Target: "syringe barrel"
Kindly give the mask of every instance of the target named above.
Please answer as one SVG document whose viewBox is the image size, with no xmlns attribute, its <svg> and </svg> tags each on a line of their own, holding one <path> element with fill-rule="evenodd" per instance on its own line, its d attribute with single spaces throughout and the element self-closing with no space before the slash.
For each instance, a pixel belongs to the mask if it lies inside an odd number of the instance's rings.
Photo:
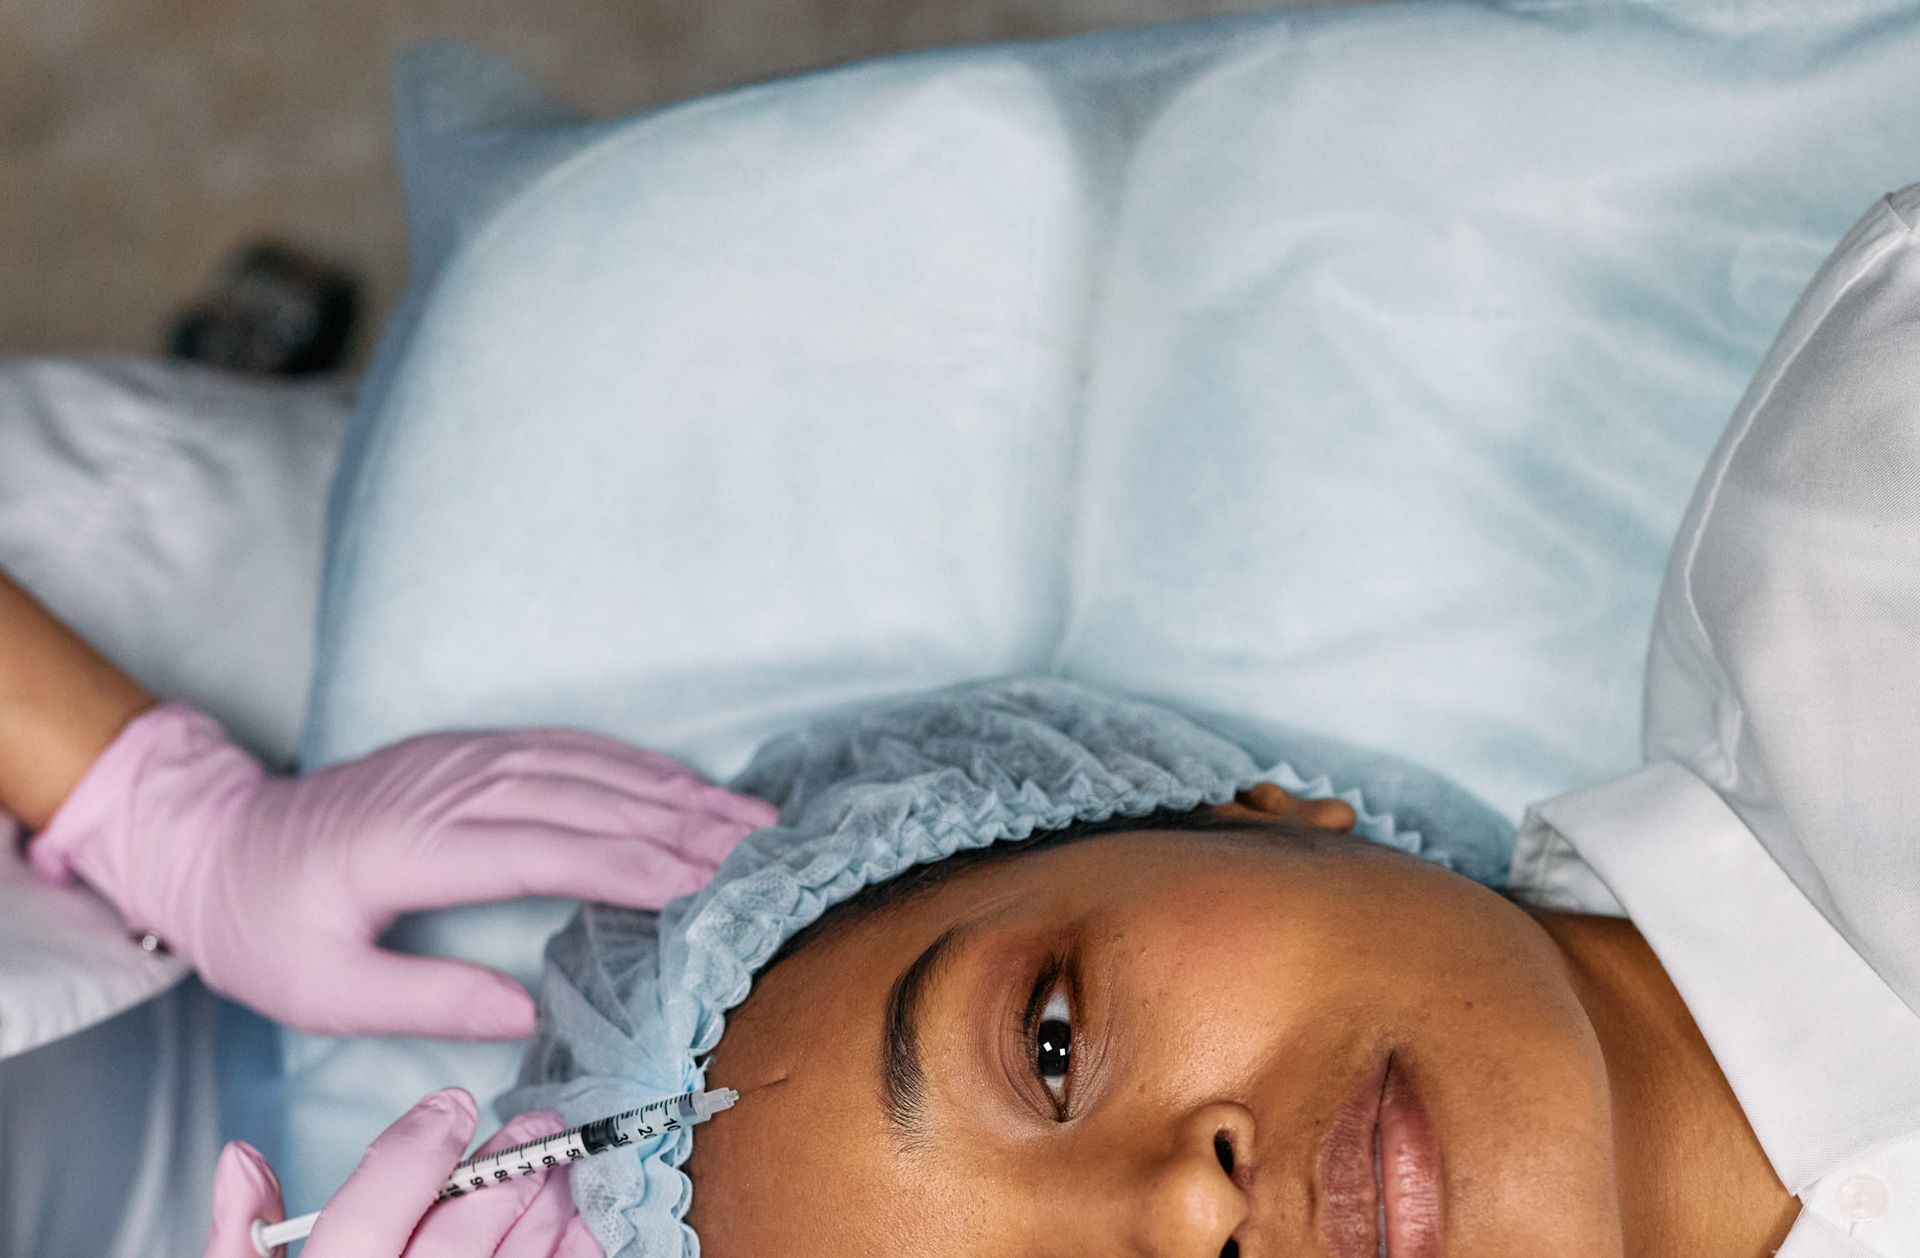
<svg viewBox="0 0 1920 1258">
<path fill-rule="evenodd" d="M 729 1088 L 704 1092 L 692 1091 L 646 1105 L 578 1129 L 589 1154 L 654 1140 L 706 1121 L 715 1114 L 731 1107 L 739 1096 Z"/>
</svg>

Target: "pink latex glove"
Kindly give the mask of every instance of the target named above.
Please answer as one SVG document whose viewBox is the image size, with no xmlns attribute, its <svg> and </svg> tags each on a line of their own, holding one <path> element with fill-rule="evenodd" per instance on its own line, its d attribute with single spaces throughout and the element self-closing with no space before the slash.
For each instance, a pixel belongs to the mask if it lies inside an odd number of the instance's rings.
<svg viewBox="0 0 1920 1258">
<path fill-rule="evenodd" d="M 435 1206 L 435 1196 L 474 1134 L 478 1115 L 470 1095 L 452 1087 L 424 1098 L 375 1140 L 352 1175 L 323 1208 L 301 1258 L 601 1258 L 602 1252 L 576 1213 L 565 1167 L 508 1182 Z M 253 1221 L 276 1222 L 286 1217 L 279 1184 L 265 1160 L 251 1146 L 236 1142 L 225 1147 L 215 1172 L 212 1226 L 203 1258 L 257 1258 L 251 1237 Z M 558 1115 L 537 1112 L 516 1117 L 480 1148 L 483 1155 L 562 1130 Z"/>
<path fill-rule="evenodd" d="M 35 868 L 56 879 L 76 873 L 109 899 L 134 928 L 152 933 L 196 966 L 208 985 L 285 1023 L 319 1033 L 385 1033 L 467 1038 L 521 1038 L 534 1029 L 534 1005 L 522 986 L 495 971 L 454 961 L 404 956 L 377 948 L 380 933 L 401 913 L 530 895 L 575 896 L 649 910 L 702 885 L 742 836 L 774 820 L 770 804 L 713 786 L 676 761 L 598 736 L 566 731 L 428 735 L 298 779 L 269 775 L 205 714 L 176 705 L 154 709 L 132 722 L 97 760 L 29 850 Z"/>
</svg>

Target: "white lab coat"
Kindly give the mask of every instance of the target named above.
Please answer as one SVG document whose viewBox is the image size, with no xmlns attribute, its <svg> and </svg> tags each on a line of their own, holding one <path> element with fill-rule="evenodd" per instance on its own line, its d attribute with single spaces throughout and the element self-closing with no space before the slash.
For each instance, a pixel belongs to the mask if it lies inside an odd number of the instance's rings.
<svg viewBox="0 0 1920 1258">
<path fill-rule="evenodd" d="M 195 703 L 220 718 L 238 739 L 269 760 L 290 760 L 301 723 L 312 658 L 325 494 L 345 430 L 347 402 L 339 386 L 262 384 L 185 367 L 126 361 L 0 360 L 0 567 L 155 692 Z M 0 1258 L 132 1258 L 200 1252 L 218 1143 L 218 1006 L 178 960 L 141 953 L 114 912 L 84 888 L 55 890 L 29 878 L 15 842 L 0 842 Z M 0 841 L 14 830 L 0 818 Z"/>
<path fill-rule="evenodd" d="M 1645 769 L 1537 804 L 1523 827 L 1512 878 L 1515 894 L 1543 905 L 1627 913 L 1650 942 L 1695 1017 L 1781 1180 L 1806 1203 L 1779 1258 L 1907 1258 L 1920 1253 L 1920 831 L 1920 230 L 1920 184 L 1881 200 L 1847 236 L 1797 305 L 1709 462 L 1672 552 L 1654 626 L 1645 685 Z"/>
</svg>

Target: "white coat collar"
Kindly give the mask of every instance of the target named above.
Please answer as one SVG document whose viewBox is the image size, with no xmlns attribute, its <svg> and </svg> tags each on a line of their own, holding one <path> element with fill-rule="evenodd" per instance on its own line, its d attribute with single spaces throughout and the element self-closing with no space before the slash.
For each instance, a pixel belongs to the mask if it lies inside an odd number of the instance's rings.
<svg viewBox="0 0 1920 1258">
<path fill-rule="evenodd" d="M 1511 890 L 1524 900 L 1543 851 L 1570 845 L 1647 939 L 1697 1022 L 1781 1181 L 1795 1193 L 1878 1146 L 1920 1135 L 1920 1019 L 1803 895 L 1720 796 L 1686 769 L 1658 762 L 1636 772 L 1543 801 L 1527 811 Z"/>
</svg>

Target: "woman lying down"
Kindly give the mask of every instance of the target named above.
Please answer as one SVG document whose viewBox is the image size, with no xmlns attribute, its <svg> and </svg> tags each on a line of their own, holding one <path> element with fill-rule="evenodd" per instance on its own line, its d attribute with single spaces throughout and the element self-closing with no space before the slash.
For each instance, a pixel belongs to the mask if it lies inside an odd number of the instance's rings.
<svg viewBox="0 0 1920 1258">
<path fill-rule="evenodd" d="M 1538 805 L 1523 831 L 1506 896 L 1355 831 L 1347 803 L 1290 797 L 1239 746 L 1166 710 L 1054 681 L 985 683 L 827 720 L 766 748 L 736 785 L 779 806 L 781 823 L 747 837 L 707 888 L 656 916 L 590 905 L 551 946 L 541 1025 L 511 1106 L 554 1105 L 574 1122 L 700 1083 L 740 1090 L 740 1105 L 671 1145 L 576 1167 L 575 1198 L 604 1248 L 619 1255 L 1261 1258 L 1833 1257 L 1920 1254 L 1920 849 L 1916 849 L 1920 604 L 1920 187 L 1883 201 L 1847 237 L 1794 313 L 1709 466 L 1674 553 L 1651 647 L 1647 769 Z"/>
<path fill-rule="evenodd" d="M 522 1035 L 526 997 L 472 971 L 374 954 L 378 925 L 435 880 L 363 876 L 332 919 L 268 921 L 261 930 L 328 934 L 358 980 L 299 986 L 267 965 L 313 949 L 253 946 L 232 931 L 242 874 L 268 888 L 289 868 L 389 870 L 419 835 L 387 825 L 461 799 L 586 811 L 542 833 L 537 815 L 467 818 L 498 851 L 445 896 L 483 900 L 515 886 L 626 901 L 587 905 L 551 946 L 537 1030 L 509 1109 L 535 1113 L 496 1139 L 524 1138 L 694 1086 L 735 1087 L 743 1099 L 697 1132 L 576 1164 L 571 1194 L 485 1192 L 429 1210 L 432 1191 L 475 1129 L 471 1103 L 446 1096 L 401 1120 L 321 1217 L 313 1258 L 449 1254 L 744 1258 L 862 1255 L 1426 1258 L 1852 1258 L 1920 1254 L 1920 865 L 1914 847 L 1920 525 L 1920 188 L 1880 203 L 1845 240 L 1795 311 L 1708 468 L 1672 559 L 1649 656 L 1646 769 L 1537 805 L 1500 889 L 1419 857 L 1418 819 L 1371 812 L 1365 782 L 1334 782 L 1334 799 L 1173 710 L 1049 678 L 985 682 L 826 717 L 767 746 L 727 793 L 660 759 L 563 734 L 414 743 L 307 781 L 269 782 L 183 713 L 123 721 L 151 701 L 116 682 L 66 716 L 97 714 L 101 762 L 50 773 L 82 786 L 13 808 L 44 831 L 30 850 L 40 866 L 71 868 L 187 952 L 214 984 L 296 1024 L 450 1034 Z M 265 1165 L 236 1155 L 223 1169 L 210 1254 L 238 1258 L 251 1217 L 279 1205 Z M 182 749 L 172 778 L 104 774 L 144 740 Z M 159 790 L 177 827 L 116 825 L 125 802 Z M 479 748 L 510 751 L 528 771 L 503 798 Z M 192 855 L 217 839 L 230 869 Z"/>
<path fill-rule="evenodd" d="M 1762 1255 L 1777 1247 L 1793 1209 L 1684 1006 L 1640 935 L 1620 919 L 1531 912 L 1455 873 L 1354 833 L 1355 811 L 1343 800 L 1298 800 L 1270 782 L 1239 747 L 1165 710 L 1052 680 L 967 687 L 817 725 L 766 750 L 738 785 L 782 806 L 783 824 L 748 837 L 706 891 L 659 917 L 590 906 L 550 949 L 544 1024 L 527 1066 L 525 1104 L 557 1104 L 571 1121 L 700 1082 L 744 1095 L 692 1138 L 690 1223 L 706 1256 L 908 1254 L 1022 1258 L 1119 1255 Z M 609 1253 L 691 1253 L 673 1207 L 688 1196 L 674 1157 L 604 1158 L 575 1168 L 575 1196 Z"/>
</svg>

